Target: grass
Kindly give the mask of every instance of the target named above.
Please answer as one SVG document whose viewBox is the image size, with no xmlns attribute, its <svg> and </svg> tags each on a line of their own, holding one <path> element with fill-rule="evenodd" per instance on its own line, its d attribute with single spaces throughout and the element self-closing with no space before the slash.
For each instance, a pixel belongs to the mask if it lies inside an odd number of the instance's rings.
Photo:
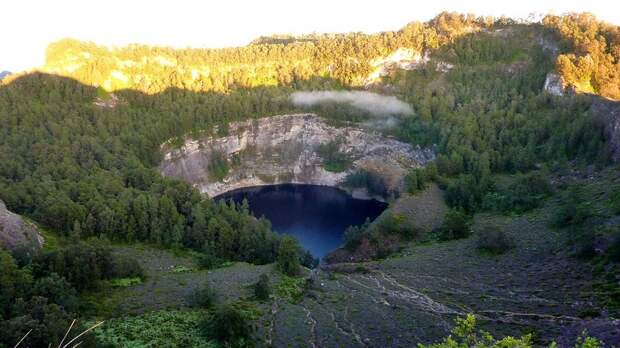
<svg viewBox="0 0 620 348">
<path fill-rule="evenodd" d="M 338 173 L 342 172 L 346 170 L 350 167 L 351 163 L 350 161 L 332 161 L 330 162 L 326 162 L 323 167 L 327 171 L 331 172 Z"/>
<path fill-rule="evenodd" d="M 172 273 L 189 273 L 194 271 L 192 268 L 184 266 L 176 266 L 169 271 Z"/>
<path fill-rule="evenodd" d="M 139 277 L 134 277 L 130 278 L 119 278 L 110 280 L 110 286 L 115 287 L 121 288 L 128 287 L 142 283 L 142 279 Z"/>
<path fill-rule="evenodd" d="M 289 302 L 294 304 L 299 302 L 303 299 L 304 291 L 305 278 L 295 277 L 283 276 L 281 280 L 276 284 L 275 289 L 275 294 L 279 297 Z"/>
</svg>

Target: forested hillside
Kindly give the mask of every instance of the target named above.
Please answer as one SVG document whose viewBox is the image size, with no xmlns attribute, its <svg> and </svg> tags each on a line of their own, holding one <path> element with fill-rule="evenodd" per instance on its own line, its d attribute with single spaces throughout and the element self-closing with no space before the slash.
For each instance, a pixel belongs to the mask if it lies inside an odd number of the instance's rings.
<svg viewBox="0 0 620 348">
<path fill-rule="evenodd" d="M 227 123 L 303 110 L 289 102 L 290 93 L 300 90 L 367 89 L 397 96 L 413 106 L 414 114 L 399 117 L 396 124 L 380 130 L 408 143 L 434 147 L 439 157 L 424 169 L 411 171 L 406 182 L 411 194 L 422 189 L 432 180 L 445 190 L 451 216 L 465 220 L 481 210 L 523 211 L 535 208 L 546 192 L 537 175 L 522 175 L 519 182 L 507 189 L 496 182 L 497 174 L 512 174 L 566 167 L 570 161 L 605 167 L 611 159 L 603 126 L 590 115 L 591 95 L 551 96 L 542 89 L 548 72 L 558 71 L 565 86 L 613 99 L 620 99 L 620 32 L 618 27 L 604 24 L 587 15 L 547 16 L 541 24 L 443 13 L 427 23 L 410 23 L 399 31 L 369 35 L 360 33 L 290 37 L 264 37 L 245 47 L 220 49 L 172 49 L 136 45 L 113 49 L 69 39 L 49 45 L 46 64 L 39 72 L 12 74 L 0 82 L 0 198 L 12 210 L 37 222 L 46 230 L 75 242 L 95 238 L 121 243 L 143 242 L 161 247 L 195 251 L 209 265 L 231 260 L 262 264 L 274 262 L 297 265 L 302 254 L 295 242 L 275 235 L 268 221 L 250 216 L 247 205 L 217 203 L 203 196 L 187 183 L 162 177 L 156 169 L 161 159 L 160 145 L 203 132 L 227 133 Z M 37 343 L 61 338 L 68 318 L 79 312 L 75 297 L 93 282 L 141 274 L 130 262 L 116 264 L 108 250 L 98 244 L 77 244 L 83 247 L 66 248 L 36 257 L 30 266 L 6 253 L 0 254 L 0 263 L 9 272 L 0 276 L 0 326 L 21 329 L 0 337 L 0 345 L 9 345 L 29 328 L 40 330 Z M 364 86 L 368 75 L 375 69 L 372 62 L 403 48 L 428 56 L 428 61 L 407 69 L 391 68 L 378 84 Z M 365 121 L 371 116 L 342 106 L 328 104 L 310 109 L 333 121 Z M 69 259 L 76 257 L 94 269 L 87 278 Z M 35 313 L 36 302 L 44 301 L 46 314 Z M 547 47 L 549 42 L 559 45 L 559 53 Z M 15 298 L 23 298 L 18 307 L 11 305 Z"/>
<path fill-rule="evenodd" d="M 555 16 L 546 16 L 543 21 L 544 25 L 559 34 L 565 47 L 564 52 L 557 57 L 556 65 L 565 85 L 573 87 L 579 92 L 594 93 L 615 100 L 620 99 L 620 27 L 599 21 L 590 14 L 583 13 L 581 14 L 571 14 L 563 17 Z"/>
</svg>

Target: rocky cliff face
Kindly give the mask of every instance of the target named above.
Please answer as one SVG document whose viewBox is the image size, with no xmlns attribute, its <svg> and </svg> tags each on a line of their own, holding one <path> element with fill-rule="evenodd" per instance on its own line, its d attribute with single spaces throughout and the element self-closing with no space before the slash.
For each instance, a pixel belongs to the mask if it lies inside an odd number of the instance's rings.
<svg viewBox="0 0 620 348">
<path fill-rule="evenodd" d="M 20 247 L 24 247 L 30 249 L 39 249 L 43 244 L 43 237 L 38 232 L 37 228 L 32 224 L 26 221 L 20 216 L 9 211 L 4 203 L 0 199 L 0 247 L 12 250 Z"/>
<path fill-rule="evenodd" d="M 547 74 L 543 89 L 551 95 L 560 96 L 564 95 L 564 87 L 562 83 L 561 77 L 555 73 L 551 72 Z"/>
<path fill-rule="evenodd" d="M 391 191 L 395 192 L 402 189 L 404 176 L 409 169 L 423 166 L 436 155 L 431 149 L 423 149 L 385 137 L 376 133 L 354 127 L 337 128 L 329 125 L 321 118 L 313 114 L 297 114 L 271 117 L 230 124 L 228 136 L 205 136 L 199 139 L 188 139 L 181 148 L 176 149 L 164 144 L 162 148 L 164 159 L 160 166 L 161 173 L 166 176 L 182 178 L 195 186 L 202 192 L 212 197 L 228 191 L 244 187 L 286 183 L 312 184 L 341 187 L 348 174 L 362 168 L 380 176 Z M 319 153 L 319 145 L 335 142 L 339 145 L 338 151 L 345 154 L 350 160 L 351 166 L 342 172 L 331 172 L 324 169 L 325 161 Z M 231 167 L 228 173 L 222 180 L 215 180 L 209 163 L 218 158 L 225 157 Z M 367 194 L 363 190 L 352 193 L 361 198 Z"/>
</svg>

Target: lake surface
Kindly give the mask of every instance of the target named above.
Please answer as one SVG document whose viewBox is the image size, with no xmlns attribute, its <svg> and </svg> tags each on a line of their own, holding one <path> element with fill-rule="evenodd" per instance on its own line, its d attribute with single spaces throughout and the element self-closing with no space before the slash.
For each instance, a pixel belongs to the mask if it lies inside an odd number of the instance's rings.
<svg viewBox="0 0 620 348">
<path fill-rule="evenodd" d="M 363 224 L 366 218 L 375 219 L 381 212 L 387 208 L 387 204 L 376 200 L 367 200 L 355 199 L 344 191 L 331 187 L 311 185 L 291 184 L 276 185 L 245 188 L 229 192 L 216 197 L 216 199 L 232 200 L 239 203 L 245 198 L 248 200 L 251 212 L 257 217 L 264 216 L 271 221 L 273 229 L 278 232 L 294 236 L 304 248 L 308 250 L 316 257 L 322 257 L 329 252 L 339 247 L 343 242 L 343 233 L 348 226 Z"/>
</svg>

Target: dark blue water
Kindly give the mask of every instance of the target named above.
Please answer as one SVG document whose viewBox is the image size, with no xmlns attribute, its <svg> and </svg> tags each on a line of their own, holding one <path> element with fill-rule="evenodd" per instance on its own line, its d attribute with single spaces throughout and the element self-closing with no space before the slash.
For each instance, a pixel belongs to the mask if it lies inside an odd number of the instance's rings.
<svg viewBox="0 0 620 348">
<path fill-rule="evenodd" d="M 278 232 L 294 236 L 304 248 L 308 250 L 316 257 L 321 257 L 340 246 L 343 242 L 343 233 L 348 226 L 362 224 L 367 218 L 374 219 L 387 207 L 386 203 L 373 200 L 366 200 L 356 199 L 341 190 L 331 187 L 311 185 L 284 184 L 278 185 L 244 188 L 220 195 L 216 199 L 232 200 L 239 203 L 245 198 L 248 200 L 251 212 L 257 217 L 264 216 L 271 221 L 273 229 Z"/>
</svg>

